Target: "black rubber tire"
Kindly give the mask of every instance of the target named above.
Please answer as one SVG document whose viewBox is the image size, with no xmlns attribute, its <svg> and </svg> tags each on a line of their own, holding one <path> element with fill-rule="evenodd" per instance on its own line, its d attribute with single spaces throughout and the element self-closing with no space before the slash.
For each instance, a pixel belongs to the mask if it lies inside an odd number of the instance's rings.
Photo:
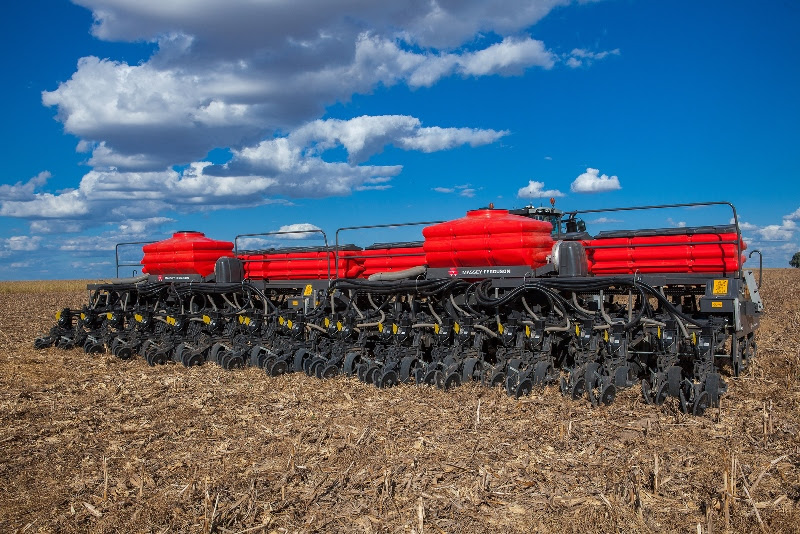
<svg viewBox="0 0 800 534">
<path fill-rule="evenodd" d="M 339 374 L 339 368 L 333 364 L 329 364 L 322 369 L 319 378 L 324 379 L 329 379 L 334 377 Z"/>
<path fill-rule="evenodd" d="M 186 359 L 187 367 L 198 366 L 202 365 L 205 361 L 205 358 L 202 353 L 195 352 L 190 354 Z"/>
<path fill-rule="evenodd" d="M 384 372 L 376 381 L 376 385 L 380 388 L 388 388 L 396 386 L 398 383 L 398 376 L 396 372 L 392 370 Z"/>
<path fill-rule="evenodd" d="M 436 385 L 436 373 L 440 371 L 438 371 L 434 369 L 427 372 L 423 378 L 423 383 L 432 386 Z"/>
<path fill-rule="evenodd" d="M 455 388 L 461 385 L 462 381 L 461 373 L 456 372 L 450 372 L 445 379 L 443 390 L 449 390 Z"/>
<path fill-rule="evenodd" d="M 505 385 L 506 379 L 506 375 L 504 372 L 500 371 L 493 374 L 490 379 L 489 383 L 490 387 L 494 388 L 500 385 Z"/>
<path fill-rule="evenodd" d="M 153 358 L 155 354 L 155 350 L 152 346 L 148 346 L 145 350 L 141 351 L 144 358 L 146 362 L 150 367 L 155 365 Z"/>
<path fill-rule="evenodd" d="M 318 366 L 322 365 L 322 361 L 318 358 L 314 358 L 305 362 L 304 363 L 304 370 L 307 376 L 316 376 L 316 371 Z"/>
<path fill-rule="evenodd" d="M 531 393 L 533 386 L 532 381 L 527 378 L 521 380 L 516 388 L 514 398 L 518 399 L 523 396 L 527 396 Z"/>
<path fill-rule="evenodd" d="M 264 361 L 267 356 L 266 352 L 263 350 L 263 346 L 257 345 L 250 349 L 249 354 L 249 365 L 253 367 L 259 367 L 263 369 L 264 365 Z"/>
<path fill-rule="evenodd" d="M 322 379 L 322 372 L 326 367 L 327 361 L 321 359 L 314 363 L 313 374 L 317 379 Z"/>
<path fill-rule="evenodd" d="M 189 350 L 183 342 L 174 348 L 173 359 L 174 361 L 188 367 L 188 362 L 186 358 L 189 354 Z"/>
<path fill-rule="evenodd" d="M 577 379 L 572 388 L 570 393 L 573 400 L 577 400 L 581 398 L 586 392 L 586 380 L 582 377 Z"/>
<path fill-rule="evenodd" d="M 269 370 L 270 376 L 275 377 L 282 375 L 287 373 L 288 369 L 288 362 L 285 360 L 276 360 L 271 366 Z"/>
<path fill-rule="evenodd" d="M 152 365 L 165 365 L 169 359 L 165 352 L 154 352 L 151 359 L 152 363 L 153 361 Z"/>
<path fill-rule="evenodd" d="M 147 339 L 141 344 L 137 350 L 137 353 L 144 358 L 146 358 L 146 354 L 147 350 L 153 343 L 153 341 L 149 339 Z"/>
<path fill-rule="evenodd" d="M 231 353 L 230 357 L 226 358 L 224 369 L 228 370 L 239 369 L 244 367 L 244 357 L 240 354 L 235 354 Z"/>
<path fill-rule="evenodd" d="M 370 366 L 366 371 L 364 376 L 365 382 L 370 384 L 374 384 L 376 380 L 380 375 L 379 374 L 380 368 L 377 366 Z"/>
<path fill-rule="evenodd" d="M 614 402 L 616 395 L 617 388 L 614 384 L 610 384 L 602 390 L 600 397 L 600 402 L 607 406 Z"/>
<path fill-rule="evenodd" d="M 216 343 L 210 348 L 207 360 L 215 363 L 219 364 L 219 358 L 223 350 L 225 350 L 225 346 L 220 343 Z"/>
<path fill-rule="evenodd" d="M 365 362 L 360 362 L 357 367 L 357 372 L 356 372 L 358 379 L 362 382 L 366 382 L 366 374 L 370 366 Z"/>
</svg>

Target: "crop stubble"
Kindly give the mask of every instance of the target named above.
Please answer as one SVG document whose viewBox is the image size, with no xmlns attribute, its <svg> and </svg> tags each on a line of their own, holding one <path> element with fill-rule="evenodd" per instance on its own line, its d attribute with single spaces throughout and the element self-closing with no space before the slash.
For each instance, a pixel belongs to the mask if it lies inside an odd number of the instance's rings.
<svg viewBox="0 0 800 534">
<path fill-rule="evenodd" d="M 56 310 L 85 303 L 86 293 L 66 284 L 0 285 L 0 531 L 15 532 L 515 532 L 653 531 L 657 532 L 796 531 L 800 513 L 800 270 L 766 270 L 762 293 L 767 309 L 758 334 L 759 355 L 745 377 L 733 380 L 720 408 L 699 417 L 681 415 L 672 399 L 661 408 L 644 405 L 637 388 L 619 394 L 614 405 L 597 409 L 563 398 L 554 386 L 517 402 L 499 391 L 468 384 L 448 393 L 409 385 L 382 391 L 345 377 L 322 381 L 299 374 L 270 378 L 257 369 L 226 372 L 213 364 L 189 369 L 173 365 L 151 368 L 140 359 L 122 362 L 110 355 L 88 356 L 80 350 L 32 349 L 33 336 L 49 328 Z"/>
</svg>

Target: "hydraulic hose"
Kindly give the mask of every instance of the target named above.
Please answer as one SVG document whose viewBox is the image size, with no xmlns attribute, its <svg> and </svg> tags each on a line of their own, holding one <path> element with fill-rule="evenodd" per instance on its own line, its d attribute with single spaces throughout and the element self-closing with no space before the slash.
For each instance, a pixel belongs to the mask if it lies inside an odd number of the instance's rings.
<svg viewBox="0 0 800 534">
<path fill-rule="evenodd" d="M 427 265 L 422 265 L 399 271 L 385 272 L 374 273 L 368 277 L 368 281 L 393 281 L 411 278 L 415 278 L 423 274 L 427 271 Z"/>
<path fill-rule="evenodd" d="M 473 328 L 480 330 L 484 332 L 494 338 L 498 338 L 500 336 L 495 332 L 483 325 L 477 324 L 472 326 L 474 327 Z"/>
</svg>

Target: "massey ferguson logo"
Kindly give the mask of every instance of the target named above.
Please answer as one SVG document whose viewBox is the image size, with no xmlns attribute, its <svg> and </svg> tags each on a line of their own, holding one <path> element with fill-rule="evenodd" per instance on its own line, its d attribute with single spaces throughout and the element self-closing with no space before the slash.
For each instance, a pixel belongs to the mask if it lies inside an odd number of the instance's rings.
<svg viewBox="0 0 800 534">
<path fill-rule="evenodd" d="M 448 274 L 450 277 L 479 276 L 494 276 L 511 275 L 511 269 L 507 268 L 474 268 L 470 269 L 468 268 L 459 270 L 458 268 L 452 267 L 448 269 Z"/>
<path fill-rule="evenodd" d="M 163 275 L 158 275 L 158 281 L 163 281 L 164 278 Z"/>
</svg>

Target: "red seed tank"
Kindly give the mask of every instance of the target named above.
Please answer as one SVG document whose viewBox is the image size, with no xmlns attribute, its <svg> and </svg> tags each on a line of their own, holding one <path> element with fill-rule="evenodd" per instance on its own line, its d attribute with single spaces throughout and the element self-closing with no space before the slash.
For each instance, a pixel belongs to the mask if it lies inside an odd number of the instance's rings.
<svg viewBox="0 0 800 534">
<path fill-rule="evenodd" d="M 335 251 L 321 247 L 304 247 L 277 249 L 271 251 L 263 255 L 263 260 L 260 264 L 260 274 L 262 278 L 272 280 L 296 280 L 338 278 L 356 278 L 364 269 L 357 257 L 362 249 L 348 245 L 338 248 L 338 269 L 336 264 L 337 256 Z"/>
<path fill-rule="evenodd" d="M 601 232 L 586 244 L 592 273 L 598 275 L 645 273 L 729 273 L 740 269 L 746 258 L 742 253 L 737 260 L 737 239 L 740 252 L 746 249 L 745 241 L 738 239 L 735 226 L 715 226 L 662 229 L 628 230 Z"/>
<path fill-rule="evenodd" d="M 380 272 L 392 272 L 404 270 L 426 264 L 426 256 L 421 242 L 407 242 L 405 243 L 385 243 L 375 244 L 364 249 L 360 254 L 364 270 L 359 276 L 365 278 Z"/>
<path fill-rule="evenodd" d="M 507 210 L 483 209 L 468 211 L 466 217 L 423 228 L 425 240 L 423 245 L 428 266 L 433 268 L 454 267 L 469 267 L 526 265 L 534 268 L 544 265 L 552 249 L 554 242 L 551 236 L 552 227 L 551 223 L 511 214 Z"/>
<path fill-rule="evenodd" d="M 201 232 L 187 231 L 179 231 L 170 238 L 156 243 L 148 244 L 143 247 L 144 256 L 142 260 L 143 272 L 152 275 L 195 274 L 206 276 L 214 272 L 215 263 L 220 257 L 233 256 L 233 242 L 219 241 L 208 238 Z"/>
<path fill-rule="evenodd" d="M 262 251 L 248 251 L 243 253 L 239 253 L 238 257 L 242 262 L 246 279 L 264 279 L 266 270 L 267 269 L 265 260 L 266 254 Z"/>
</svg>

